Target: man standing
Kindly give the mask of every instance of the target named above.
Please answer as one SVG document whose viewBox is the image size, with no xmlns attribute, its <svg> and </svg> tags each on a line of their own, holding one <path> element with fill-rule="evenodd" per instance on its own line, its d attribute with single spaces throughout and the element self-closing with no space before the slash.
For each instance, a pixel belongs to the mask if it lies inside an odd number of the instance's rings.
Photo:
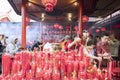
<svg viewBox="0 0 120 80">
<path fill-rule="evenodd" d="M 101 67 L 106 67 L 107 65 L 107 61 L 109 61 L 111 57 L 110 50 L 110 46 L 108 42 L 109 40 L 109 34 L 105 33 L 104 32 L 101 36 L 101 40 L 97 43 L 96 48 L 97 56 L 102 57 L 103 60 L 101 61 L 104 62 L 100 64 L 104 66 Z"/>
</svg>

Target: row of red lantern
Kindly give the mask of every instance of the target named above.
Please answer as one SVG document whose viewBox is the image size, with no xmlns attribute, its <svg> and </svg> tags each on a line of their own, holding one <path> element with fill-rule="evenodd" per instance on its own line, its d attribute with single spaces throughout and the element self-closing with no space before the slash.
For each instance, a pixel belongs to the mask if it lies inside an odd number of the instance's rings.
<svg viewBox="0 0 120 80">
<path fill-rule="evenodd" d="M 64 27 L 60 25 L 56 23 L 57 24 L 52 25 L 54 26 L 49 26 L 48 28 L 52 28 L 53 30 L 53 28 L 56 29 L 62 30 L 63 28 Z M 43 26 L 43 29 L 46 29 L 47 27 L 45 26 Z"/>
<path fill-rule="evenodd" d="M 83 14 L 82 21 L 84 23 L 88 22 L 89 18 L 88 16 L 84 15 Z M 56 23 L 56 24 L 53 25 L 54 28 L 63 29 L 63 26 L 60 25 Z M 29 23 L 30 22 L 30 18 L 28 17 L 26 17 L 26 23 Z"/>
<path fill-rule="evenodd" d="M 94 32 L 98 33 L 102 31 L 105 32 L 107 30 L 105 29 L 107 28 L 103 27 L 99 29 L 95 29 L 97 30 Z"/>
<path fill-rule="evenodd" d="M 68 34 L 73 33 L 77 33 L 77 31 L 71 31 L 73 32 L 69 31 L 45 31 L 47 32 L 43 32 L 43 34 L 49 34 L 47 35 L 52 34 Z"/>
</svg>

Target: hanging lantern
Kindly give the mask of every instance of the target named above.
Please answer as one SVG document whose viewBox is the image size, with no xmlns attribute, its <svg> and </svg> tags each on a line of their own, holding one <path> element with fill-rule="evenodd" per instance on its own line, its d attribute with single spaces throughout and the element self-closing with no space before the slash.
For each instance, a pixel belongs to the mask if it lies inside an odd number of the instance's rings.
<svg viewBox="0 0 120 80">
<path fill-rule="evenodd" d="M 88 16 L 84 15 L 82 19 L 83 24 L 84 23 L 88 22 L 89 18 Z"/>
<path fill-rule="evenodd" d="M 59 25 L 59 29 L 62 30 L 63 28 L 63 26 Z"/>
<path fill-rule="evenodd" d="M 95 32 L 97 33 L 100 32 L 99 28 L 98 30 L 97 28 Z"/>
<path fill-rule="evenodd" d="M 106 31 L 106 29 L 107 28 L 103 27 L 102 26 L 101 31 Z"/>
<path fill-rule="evenodd" d="M 120 28 L 120 24 L 119 23 L 115 25 L 112 27 L 118 29 Z"/>
<path fill-rule="evenodd" d="M 29 23 L 30 22 L 30 18 L 26 17 L 26 23 Z"/>
<path fill-rule="evenodd" d="M 52 11 L 54 6 L 56 5 L 57 1 L 58 0 L 41 0 L 42 4 L 45 6 L 45 10 L 49 12 L 51 12 Z"/>
<path fill-rule="evenodd" d="M 76 31 L 78 31 L 78 26 L 75 26 L 74 29 Z"/>
<path fill-rule="evenodd" d="M 46 29 L 46 26 L 43 26 L 43 29 Z"/>
</svg>

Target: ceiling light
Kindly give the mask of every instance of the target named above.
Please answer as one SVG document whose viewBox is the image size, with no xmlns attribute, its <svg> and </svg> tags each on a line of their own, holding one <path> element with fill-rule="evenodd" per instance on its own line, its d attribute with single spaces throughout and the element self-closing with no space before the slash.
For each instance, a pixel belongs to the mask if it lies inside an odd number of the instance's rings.
<svg viewBox="0 0 120 80">
<path fill-rule="evenodd" d="M 68 18 L 72 18 L 72 13 L 68 13 Z"/>
<path fill-rule="evenodd" d="M 41 17 L 44 18 L 45 16 L 44 12 L 43 14 L 42 12 Z"/>
<path fill-rule="evenodd" d="M 32 2 L 31 4 L 29 1 L 28 6 L 32 6 Z"/>
<path fill-rule="evenodd" d="M 73 19 L 69 18 L 67 19 L 70 21 Z"/>
<path fill-rule="evenodd" d="M 97 21 L 99 21 L 103 19 L 100 15 L 96 20 Z"/>
<path fill-rule="evenodd" d="M 75 2 L 74 5 L 77 6 L 78 4 L 79 3 Z"/>
<path fill-rule="evenodd" d="M 42 18 L 42 22 L 43 21 L 46 19 Z"/>
</svg>

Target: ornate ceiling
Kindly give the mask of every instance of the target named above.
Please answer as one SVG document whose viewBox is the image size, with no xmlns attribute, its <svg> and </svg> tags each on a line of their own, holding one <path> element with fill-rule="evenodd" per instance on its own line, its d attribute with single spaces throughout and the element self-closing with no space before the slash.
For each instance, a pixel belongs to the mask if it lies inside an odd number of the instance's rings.
<svg viewBox="0 0 120 80">
<path fill-rule="evenodd" d="M 68 22 L 68 13 L 72 13 L 72 20 L 75 21 L 78 19 L 78 6 L 76 5 L 74 5 L 80 1 L 80 0 L 61 0 L 57 0 L 57 3 L 52 12 L 49 12 L 45 11 L 45 7 L 42 5 L 41 0 L 26 0 L 27 10 L 27 17 L 28 15 L 31 19 L 39 21 L 42 20 L 42 15 L 44 12 L 45 20 L 43 21 L 48 22 L 59 22 L 61 23 Z M 81 0 L 82 2 L 83 6 L 83 15 L 86 15 L 92 17 L 97 17 L 99 16 L 104 17 L 119 9 L 120 9 L 120 0 Z M 21 6 L 22 0 L 8 0 L 9 2 L 12 6 L 17 14 L 21 15 Z"/>
</svg>

